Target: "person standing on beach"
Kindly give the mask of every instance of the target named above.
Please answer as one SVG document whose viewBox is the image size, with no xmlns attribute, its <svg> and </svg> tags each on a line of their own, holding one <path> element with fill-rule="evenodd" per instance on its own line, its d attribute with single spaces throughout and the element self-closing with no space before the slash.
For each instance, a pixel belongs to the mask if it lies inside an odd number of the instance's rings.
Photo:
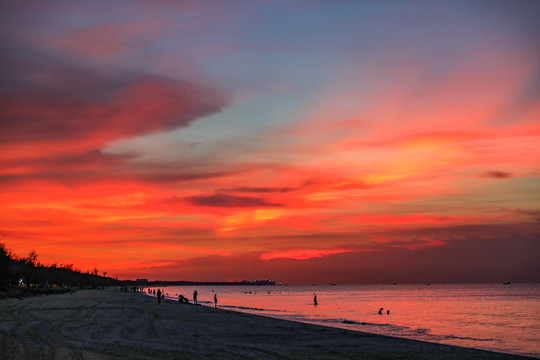
<svg viewBox="0 0 540 360">
<path fill-rule="evenodd" d="M 161 301 L 162 296 L 161 298 L 161 293 L 160 289 L 158 289 L 157 294 L 157 300 L 159 305 Z"/>
<path fill-rule="evenodd" d="M 318 305 L 317 300 L 317 296 L 318 295 L 314 294 L 314 305 Z"/>
<path fill-rule="evenodd" d="M 217 298 L 217 294 L 214 294 L 214 298 L 215 308 L 217 308 L 217 302 L 218 302 Z"/>
<path fill-rule="evenodd" d="M 195 300 L 193 300 L 195 305 L 197 305 L 197 298 L 198 294 L 196 289 L 193 294 L 193 299 Z"/>
</svg>

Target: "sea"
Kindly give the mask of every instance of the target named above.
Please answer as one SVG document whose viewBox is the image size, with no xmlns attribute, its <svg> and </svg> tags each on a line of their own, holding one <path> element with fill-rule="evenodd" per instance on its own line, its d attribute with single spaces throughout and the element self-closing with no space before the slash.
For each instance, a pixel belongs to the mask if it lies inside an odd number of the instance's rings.
<svg viewBox="0 0 540 360">
<path fill-rule="evenodd" d="M 249 285 L 209 286 L 196 285 L 190 286 L 174 286 L 163 288 L 166 298 L 176 301 L 181 293 L 192 301 L 193 293 L 197 289 L 199 303 L 204 306 L 214 306 L 214 293 L 218 297 L 218 308 L 307 323 L 391 336 L 529 356 L 540 358 L 540 283 L 514 284 L 502 284 L 409 284 L 353 285 L 330 284 L 320 285 L 277 285 L 253 286 Z M 313 304 L 316 295 L 317 305 Z"/>
</svg>

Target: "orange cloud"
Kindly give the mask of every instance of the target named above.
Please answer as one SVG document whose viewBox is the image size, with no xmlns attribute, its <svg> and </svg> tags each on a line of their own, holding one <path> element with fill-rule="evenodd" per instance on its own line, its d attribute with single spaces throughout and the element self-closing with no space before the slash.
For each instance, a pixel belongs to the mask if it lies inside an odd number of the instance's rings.
<svg viewBox="0 0 540 360">
<path fill-rule="evenodd" d="M 294 250 L 281 251 L 261 254 L 260 258 L 263 260 L 282 259 L 287 259 L 304 260 L 312 258 L 316 258 L 334 254 L 337 254 L 347 252 L 354 252 L 359 250 L 341 249 L 326 249 L 328 250 L 320 249 L 292 249 Z"/>
</svg>

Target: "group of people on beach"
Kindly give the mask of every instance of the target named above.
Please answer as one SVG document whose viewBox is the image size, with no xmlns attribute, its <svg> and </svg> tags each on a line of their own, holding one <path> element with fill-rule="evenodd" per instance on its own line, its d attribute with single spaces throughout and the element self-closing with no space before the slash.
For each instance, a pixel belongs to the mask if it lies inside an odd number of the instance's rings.
<svg viewBox="0 0 540 360">
<path fill-rule="evenodd" d="M 143 290 L 143 288 L 138 286 L 130 286 L 132 287 L 125 286 L 121 286 L 120 289 L 121 292 L 126 292 L 124 293 L 131 292 L 142 292 Z M 98 289 L 102 290 L 99 288 L 98 288 Z M 104 288 L 103 289 L 104 291 Z"/>
<path fill-rule="evenodd" d="M 161 300 L 165 298 L 165 293 L 163 292 L 159 289 L 155 290 L 156 289 L 148 289 L 148 293 L 157 297 L 157 301 L 159 305 L 161 302 Z M 189 304 L 189 299 L 183 295 L 181 293 L 179 296 L 178 294 L 178 299 L 179 303 Z M 196 289 L 193 294 L 193 303 L 194 305 L 198 305 L 198 293 Z M 216 309 L 217 307 L 218 301 L 217 294 L 214 294 L 214 303 Z"/>
<path fill-rule="evenodd" d="M 165 294 L 159 289 L 155 290 L 156 289 L 148 289 L 148 293 L 153 295 L 157 297 L 158 304 L 160 304 L 161 300 L 165 298 Z M 183 295 L 181 293 L 178 297 L 179 303 L 189 304 L 189 299 Z M 194 290 L 193 295 L 193 304 L 198 306 L 198 294 L 197 290 Z M 316 307 L 318 305 L 317 296 L 315 293 L 313 299 L 313 303 Z M 217 294 L 214 294 L 214 305 L 216 309 L 218 302 Z M 384 308 L 381 307 L 377 313 L 382 316 Z M 390 314 L 390 310 L 387 309 L 386 314 L 388 315 Z"/>
<path fill-rule="evenodd" d="M 152 289 L 148 288 L 150 289 L 147 289 L 148 294 L 151 295 L 156 296 L 158 304 L 160 304 L 163 299 L 165 298 L 165 293 L 159 289 Z"/>
<path fill-rule="evenodd" d="M 162 293 L 160 289 L 158 289 L 157 292 L 157 294 L 155 290 L 153 290 L 153 291 L 157 298 L 158 304 L 160 304 L 161 300 L 165 298 L 165 295 L 163 291 Z"/>
<path fill-rule="evenodd" d="M 165 294 L 159 289 L 155 290 L 156 289 L 148 289 L 148 293 L 156 296 L 157 298 L 158 304 L 160 304 L 161 300 L 165 298 Z M 178 303 L 189 304 L 189 299 L 183 295 L 181 293 L 178 297 Z M 198 306 L 198 294 L 197 290 L 194 290 L 193 295 L 193 304 Z M 214 294 L 214 305 L 216 309 L 218 302 L 217 294 Z M 313 299 L 313 303 L 316 307 L 318 304 L 317 296 L 315 293 Z M 381 307 L 377 313 L 382 316 L 384 308 Z M 386 310 L 386 314 L 388 315 L 390 314 L 390 310 Z"/>
</svg>

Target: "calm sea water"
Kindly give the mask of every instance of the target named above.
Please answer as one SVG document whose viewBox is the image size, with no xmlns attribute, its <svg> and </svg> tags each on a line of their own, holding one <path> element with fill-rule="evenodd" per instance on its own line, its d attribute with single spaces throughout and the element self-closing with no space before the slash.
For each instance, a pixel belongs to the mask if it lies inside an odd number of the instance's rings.
<svg viewBox="0 0 540 360">
<path fill-rule="evenodd" d="M 213 307 L 213 295 L 217 294 L 219 307 L 226 309 L 285 319 L 359 331 L 503 352 L 531 355 L 540 358 L 540 284 L 455 284 L 405 285 L 389 285 L 259 286 L 185 286 L 165 288 L 166 298 L 176 300 L 179 293 L 191 299 L 194 289 L 198 291 L 200 304 Z M 317 295 L 318 305 L 314 306 L 313 295 Z M 380 307 L 384 308 L 383 315 L 377 314 Z"/>
</svg>

